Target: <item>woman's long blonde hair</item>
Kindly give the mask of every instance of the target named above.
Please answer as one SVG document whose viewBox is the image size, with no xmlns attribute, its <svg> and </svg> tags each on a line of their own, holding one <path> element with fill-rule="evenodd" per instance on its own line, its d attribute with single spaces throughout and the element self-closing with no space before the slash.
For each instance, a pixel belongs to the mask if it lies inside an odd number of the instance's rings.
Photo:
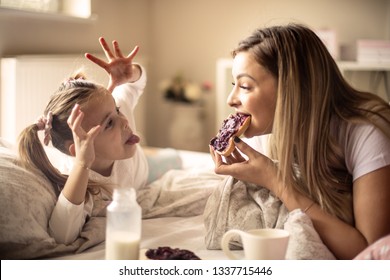
<svg viewBox="0 0 390 280">
<path fill-rule="evenodd" d="M 232 53 L 234 57 L 238 52 L 247 51 L 253 54 L 258 63 L 270 71 L 278 81 L 277 101 L 270 144 L 271 157 L 279 161 L 279 174 L 286 184 L 292 186 L 318 203 L 325 211 L 353 224 L 352 195 L 352 179 L 347 170 L 344 156 L 336 141 L 335 135 L 331 135 L 331 122 L 335 119 L 352 123 L 371 123 L 380 129 L 390 139 L 390 105 L 379 97 L 371 93 L 359 91 L 351 87 L 342 76 L 336 63 L 325 46 L 312 30 L 300 24 L 290 24 L 285 26 L 278 26 L 256 30 L 252 35 L 240 42 L 238 46 Z M 299 174 L 295 171 L 297 166 Z"/>
<path fill-rule="evenodd" d="M 63 153 L 69 155 L 68 145 L 73 142 L 73 137 L 72 132 L 67 123 L 67 120 L 74 106 L 79 103 L 81 106 L 89 101 L 92 97 L 97 95 L 99 91 L 105 91 L 104 87 L 87 80 L 82 72 L 78 72 L 72 77 L 63 82 L 60 87 L 51 97 L 44 112 L 45 117 L 50 111 L 52 115 L 52 127 L 50 130 L 50 135 L 53 146 Z M 55 191 L 58 195 L 64 186 L 68 176 L 60 173 L 58 169 L 53 166 L 48 157 L 42 144 L 38 134 L 39 128 L 39 124 L 35 123 L 23 129 L 19 136 L 19 154 L 22 165 L 28 169 L 42 172 L 48 179 L 51 183 Z M 90 180 L 88 187 L 92 193 L 97 193 L 100 185 Z"/>
</svg>

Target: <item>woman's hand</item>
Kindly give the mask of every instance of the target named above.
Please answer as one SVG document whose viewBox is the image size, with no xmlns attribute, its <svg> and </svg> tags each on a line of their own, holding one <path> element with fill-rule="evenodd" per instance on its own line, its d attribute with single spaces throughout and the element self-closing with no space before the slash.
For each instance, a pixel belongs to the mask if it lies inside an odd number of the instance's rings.
<svg viewBox="0 0 390 280">
<path fill-rule="evenodd" d="M 81 123 L 85 114 L 80 110 L 80 105 L 76 104 L 73 109 L 67 121 L 68 125 L 72 131 L 74 141 L 73 152 L 76 158 L 76 162 L 80 165 L 86 168 L 90 168 L 92 165 L 95 159 L 94 140 L 99 133 L 101 128 L 100 125 L 96 126 L 92 128 L 87 132 L 81 127 Z"/>
<path fill-rule="evenodd" d="M 100 37 L 99 40 L 101 46 L 109 62 L 106 62 L 89 53 L 85 53 L 85 57 L 96 64 L 104 69 L 109 75 L 109 81 L 108 90 L 112 92 L 114 88 L 124 83 L 137 81 L 141 75 L 141 68 L 137 65 L 133 64 L 133 60 L 139 49 L 137 45 L 126 58 L 122 53 L 120 49 L 117 41 L 112 41 L 114 53 L 113 53 L 104 38 Z"/>
<path fill-rule="evenodd" d="M 272 160 L 253 149 L 239 138 L 237 137 L 234 139 L 236 148 L 230 156 L 224 158 L 219 154 L 210 145 L 210 152 L 215 164 L 215 170 L 216 174 L 229 175 L 239 180 L 256 184 L 267 188 L 272 191 L 277 195 L 278 194 L 276 180 L 277 169 Z"/>
</svg>

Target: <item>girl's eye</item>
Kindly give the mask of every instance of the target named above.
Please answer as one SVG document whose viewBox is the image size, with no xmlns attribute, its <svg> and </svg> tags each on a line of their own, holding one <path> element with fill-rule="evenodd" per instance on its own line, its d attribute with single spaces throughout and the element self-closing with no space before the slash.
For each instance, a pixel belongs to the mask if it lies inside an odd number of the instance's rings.
<svg viewBox="0 0 390 280">
<path fill-rule="evenodd" d="M 105 129 L 107 129 L 113 126 L 114 124 L 114 122 L 111 118 L 107 123 Z"/>
<path fill-rule="evenodd" d="M 116 107 L 116 110 L 117 114 L 120 114 L 120 107 Z"/>
</svg>

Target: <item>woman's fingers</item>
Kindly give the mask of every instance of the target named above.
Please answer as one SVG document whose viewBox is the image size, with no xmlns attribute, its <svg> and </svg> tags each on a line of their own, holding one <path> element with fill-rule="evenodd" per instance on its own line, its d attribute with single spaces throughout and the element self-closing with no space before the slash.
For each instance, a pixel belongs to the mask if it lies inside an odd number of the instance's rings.
<svg viewBox="0 0 390 280">
<path fill-rule="evenodd" d="M 239 155 L 236 155 L 236 157 L 240 157 L 244 159 L 245 160 L 243 156 L 241 155 L 243 154 L 245 155 L 249 158 L 250 158 L 256 155 L 258 152 L 255 150 L 250 146 L 243 141 L 238 137 L 234 137 L 234 141 L 236 148 L 238 148 L 239 151 L 236 151 L 237 153 L 240 151 L 242 154 Z"/>
<path fill-rule="evenodd" d="M 246 160 L 243 156 L 238 150 L 238 149 L 235 148 L 232 153 L 232 158 L 233 156 L 236 162 L 241 162 Z"/>
</svg>

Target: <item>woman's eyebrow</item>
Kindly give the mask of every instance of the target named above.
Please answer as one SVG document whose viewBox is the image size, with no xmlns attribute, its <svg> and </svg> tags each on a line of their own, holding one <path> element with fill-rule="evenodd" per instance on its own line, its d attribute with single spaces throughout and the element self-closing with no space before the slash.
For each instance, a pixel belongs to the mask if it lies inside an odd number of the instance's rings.
<svg viewBox="0 0 390 280">
<path fill-rule="evenodd" d="M 236 79 L 239 79 L 243 77 L 246 77 L 253 80 L 254 81 L 256 81 L 251 75 L 244 73 L 237 75 Z"/>
</svg>

